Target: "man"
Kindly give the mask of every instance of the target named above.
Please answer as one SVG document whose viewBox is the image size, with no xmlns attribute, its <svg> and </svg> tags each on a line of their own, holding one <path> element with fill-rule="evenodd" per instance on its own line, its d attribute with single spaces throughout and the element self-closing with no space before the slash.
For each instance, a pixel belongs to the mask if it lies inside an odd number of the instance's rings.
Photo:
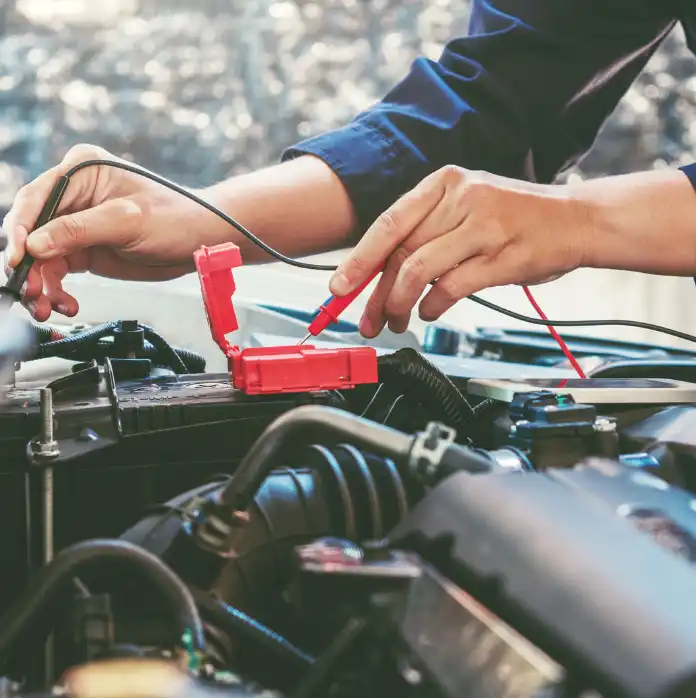
<svg viewBox="0 0 696 698">
<path fill-rule="evenodd" d="M 397 333 L 406 329 L 412 311 L 429 283 L 437 279 L 417 308 L 424 319 L 434 320 L 461 298 L 490 286 L 538 282 L 583 266 L 631 270 L 670 275 L 696 275 L 696 195 L 690 183 L 694 169 L 652 172 L 601 179 L 573 186 L 547 184 L 589 149 L 601 125 L 677 21 L 682 23 L 691 46 L 696 48 L 696 4 L 687 0 L 474 0 L 468 36 L 450 42 L 438 62 L 417 59 L 408 75 L 384 100 L 346 126 L 287 150 L 282 165 L 228 180 L 198 193 L 234 216 L 270 245 L 293 257 L 356 245 L 330 282 L 331 291 L 341 296 L 386 262 L 386 269 L 370 299 L 359 328 L 365 336 L 376 336 L 386 324 Z M 85 159 L 113 157 L 97 148 L 79 145 L 56 167 L 22 189 L 4 223 L 10 242 L 9 266 L 17 265 L 26 247 L 40 262 L 25 288 L 25 300 L 36 319 L 47 320 L 52 309 L 69 316 L 77 313 L 77 301 L 61 288 L 66 273 L 85 271 L 122 279 L 163 280 L 190 272 L 193 249 L 229 240 L 241 243 L 246 261 L 268 259 L 226 225 L 188 200 L 134 175 L 107 168 L 84 169 L 70 183 L 58 218 L 26 239 L 40 209 L 58 176 Z"/>
</svg>

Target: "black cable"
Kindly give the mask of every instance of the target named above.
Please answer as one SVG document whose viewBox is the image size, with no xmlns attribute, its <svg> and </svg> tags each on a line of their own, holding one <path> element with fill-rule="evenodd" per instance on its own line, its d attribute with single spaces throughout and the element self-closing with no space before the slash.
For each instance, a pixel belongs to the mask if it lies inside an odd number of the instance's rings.
<svg viewBox="0 0 696 698">
<path fill-rule="evenodd" d="M 40 344 L 36 347 L 35 354 L 35 358 L 39 359 L 51 357 L 58 357 L 63 358 L 70 355 L 76 348 L 88 345 L 97 342 L 101 339 L 111 334 L 118 326 L 118 322 L 109 322 L 92 327 L 85 331 L 78 334 L 65 336 L 64 338 Z"/>
<path fill-rule="evenodd" d="M 313 657 L 295 646 L 284 637 L 237 609 L 213 597 L 210 593 L 192 588 L 191 592 L 203 616 L 209 617 L 210 621 L 220 628 L 229 635 L 240 636 L 246 641 L 252 641 L 268 649 L 280 657 L 288 660 L 304 669 L 312 666 L 315 661 Z"/>
<path fill-rule="evenodd" d="M 601 327 L 618 326 L 631 327 L 653 331 L 696 343 L 696 336 L 683 332 L 662 326 L 639 321 L 613 319 L 609 320 L 543 320 L 526 316 L 511 310 L 499 306 L 472 294 L 468 299 L 478 304 L 514 319 L 541 326 L 574 327 Z"/>
<path fill-rule="evenodd" d="M 254 244 L 265 251 L 277 260 L 296 267 L 313 270 L 324 271 L 334 271 L 336 266 L 314 264 L 293 259 L 284 255 L 268 245 L 241 224 L 236 220 L 213 205 L 181 186 L 161 176 L 144 169 L 138 166 L 122 162 L 96 159 L 83 162 L 70 169 L 65 176 L 68 180 L 75 174 L 81 170 L 91 166 L 104 166 L 124 170 L 144 177 L 170 189 L 194 202 L 216 215 L 234 228 Z"/>
<path fill-rule="evenodd" d="M 40 228 L 54 217 L 63 195 L 72 176 L 83 169 L 92 166 L 101 166 L 124 170 L 141 176 L 164 186 L 196 203 L 220 218 L 233 227 L 254 244 L 277 260 L 298 268 L 319 271 L 335 271 L 337 266 L 315 264 L 290 258 L 268 245 L 232 217 L 208 202 L 179 185 L 161 176 L 129 163 L 107 160 L 96 159 L 82 162 L 72 168 L 58 180 L 38 217 L 35 229 Z M 616 326 L 631 327 L 653 331 L 696 343 L 696 336 L 654 324 L 628 320 L 544 320 L 520 314 L 487 301 L 472 294 L 468 299 L 491 310 L 526 323 L 547 327 L 605 327 Z M 20 300 L 20 291 L 26 280 L 34 261 L 30 254 L 26 253 L 12 273 L 5 286 L 0 287 L 0 308 L 9 307 L 16 301 Z"/>
<path fill-rule="evenodd" d="M 107 339 L 118 328 L 119 322 L 109 322 L 72 335 L 61 335 L 60 339 L 47 340 L 57 330 L 32 323 L 31 327 L 40 341 L 35 348 L 33 358 L 38 359 L 54 357 L 86 361 L 94 359 L 101 359 L 106 356 L 113 356 L 114 344 Z M 205 358 L 195 352 L 171 346 L 166 340 L 153 329 L 145 325 L 138 325 L 143 329 L 145 340 L 144 350 L 138 353 L 138 358 L 147 358 L 171 368 L 177 374 L 204 373 L 206 365 Z"/>
<path fill-rule="evenodd" d="M 43 625 L 44 632 L 62 592 L 79 571 L 98 562 L 121 562 L 140 572 L 161 592 L 176 614 L 179 633 L 190 632 L 196 650 L 203 650 L 205 641 L 202 621 L 190 592 L 176 574 L 158 557 L 138 546 L 124 541 L 103 539 L 80 542 L 63 550 L 47 565 L 41 569 L 36 577 L 0 620 L 0 661 L 6 660 L 8 653 L 14 649 L 21 638 L 29 631 L 39 625 Z"/>
</svg>

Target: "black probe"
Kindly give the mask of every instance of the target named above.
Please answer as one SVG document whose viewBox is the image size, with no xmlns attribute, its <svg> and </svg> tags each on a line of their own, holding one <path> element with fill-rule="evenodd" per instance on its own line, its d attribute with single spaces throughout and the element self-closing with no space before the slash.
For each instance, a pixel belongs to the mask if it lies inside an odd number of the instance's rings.
<svg viewBox="0 0 696 698">
<path fill-rule="evenodd" d="M 27 251 L 17 266 L 11 273 L 5 285 L 0 288 L 0 310 L 8 310 L 14 303 L 19 301 L 22 288 L 29 275 L 34 259 Z M 69 176 L 65 175 L 59 178 L 39 214 L 34 229 L 42 227 L 53 219 L 70 180 Z"/>
<path fill-rule="evenodd" d="M 71 177 L 79 171 L 91 166 L 103 166 L 124 170 L 146 178 L 180 194 L 211 212 L 226 222 L 257 246 L 279 261 L 298 268 L 320 271 L 335 271 L 337 266 L 316 264 L 293 259 L 279 252 L 264 242 L 229 215 L 185 188 L 163 177 L 135 165 L 121 161 L 96 159 L 84 161 L 73 167 L 57 181 L 38 217 L 34 230 L 42 227 L 54 217 Z M 620 326 L 639 328 L 653 331 L 696 343 L 696 336 L 687 333 L 646 322 L 627 320 L 545 320 L 529 317 L 504 308 L 471 294 L 467 299 L 506 316 L 537 326 L 580 327 Z M 16 302 L 20 300 L 21 289 L 26 281 L 34 261 L 33 257 L 26 252 L 20 263 L 12 272 L 5 286 L 0 287 L 0 310 L 8 309 Z"/>
</svg>

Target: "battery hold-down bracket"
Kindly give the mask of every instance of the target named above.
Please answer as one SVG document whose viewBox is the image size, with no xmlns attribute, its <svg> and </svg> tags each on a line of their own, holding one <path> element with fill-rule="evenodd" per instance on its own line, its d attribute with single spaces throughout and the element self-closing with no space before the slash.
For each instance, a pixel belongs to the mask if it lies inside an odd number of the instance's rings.
<svg viewBox="0 0 696 698">
<path fill-rule="evenodd" d="M 211 247 L 202 247 L 195 251 L 194 260 L 200 281 L 202 296 L 212 336 L 227 358 L 230 380 L 233 386 L 248 395 L 291 393 L 353 388 L 357 385 L 374 383 L 378 381 L 377 356 L 373 347 L 343 347 L 319 349 L 311 345 L 240 348 L 229 341 L 226 335 L 237 330 L 239 326 L 232 300 L 236 287 L 232 269 L 243 264 L 240 248 L 231 242 Z"/>
</svg>

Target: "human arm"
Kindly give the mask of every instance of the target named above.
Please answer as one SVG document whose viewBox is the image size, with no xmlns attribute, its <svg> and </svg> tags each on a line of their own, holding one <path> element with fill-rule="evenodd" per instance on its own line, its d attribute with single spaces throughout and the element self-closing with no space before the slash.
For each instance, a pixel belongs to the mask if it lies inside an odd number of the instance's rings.
<svg viewBox="0 0 696 698">
<path fill-rule="evenodd" d="M 292 256 L 350 245 L 384 210 L 426 176 L 449 163 L 531 180 L 550 181 L 562 167 L 587 149 L 603 121 L 673 23 L 660 0 L 474 0 L 470 35 L 450 42 L 439 62 L 417 59 L 408 76 L 381 101 L 345 127 L 289 149 L 281 166 L 231 179 L 202 192 L 203 196 L 224 208 L 272 246 Z M 52 308 L 74 312 L 78 304 L 63 291 L 61 281 L 67 272 L 86 270 L 121 278 L 161 279 L 188 272 L 194 246 L 231 239 L 245 246 L 245 242 L 209 214 L 156 188 L 94 170 L 81 173 L 67 190 L 68 213 L 50 225 L 52 248 L 42 251 L 33 235 L 27 247 L 43 263 L 31 276 L 26 297 L 33 302 L 37 318 L 45 319 Z M 6 224 L 12 245 L 11 262 L 16 263 L 23 250 L 25 236 L 65 163 L 22 190 Z M 245 247 L 245 258 L 261 260 L 258 251 Z M 91 154 L 83 148 L 83 160 Z"/>
<path fill-rule="evenodd" d="M 53 310 L 69 317 L 77 314 L 78 301 L 64 290 L 62 281 L 68 274 L 88 271 L 105 277 L 143 281 L 156 281 L 174 278 L 193 270 L 193 252 L 201 245 L 214 245 L 232 239 L 240 245 L 246 262 L 267 261 L 270 257 L 211 213 L 182 196 L 137 175 L 100 165 L 77 172 L 68 186 L 56 218 L 40 230 L 27 235 L 58 178 L 78 163 L 95 159 L 118 160 L 98 147 L 84 145 L 73 148 L 61 163 L 21 189 L 2 225 L 9 239 L 6 273 L 18 264 L 27 249 L 37 260 L 22 291 L 22 300 L 37 320 L 47 320 Z M 347 245 L 355 228 L 352 205 L 338 177 L 319 159 L 310 156 L 234 178 L 194 193 L 230 214 L 271 246 L 290 256 L 299 256 Z M 306 193 L 311 194 L 312 206 L 307 205 Z"/>
<path fill-rule="evenodd" d="M 492 286 L 532 283 L 582 267 L 616 269 L 677 276 L 696 276 L 696 166 L 682 170 L 661 170 L 604 178 L 568 185 L 540 185 L 450 166 L 428 177 L 379 218 L 331 279 L 331 291 L 339 296 L 349 292 L 374 270 L 388 264 L 360 322 L 360 330 L 367 336 L 376 336 L 386 322 L 394 332 L 405 331 L 411 312 L 432 280 L 437 280 L 419 303 L 419 314 L 424 320 L 434 321 L 460 299 Z"/>
</svg>

